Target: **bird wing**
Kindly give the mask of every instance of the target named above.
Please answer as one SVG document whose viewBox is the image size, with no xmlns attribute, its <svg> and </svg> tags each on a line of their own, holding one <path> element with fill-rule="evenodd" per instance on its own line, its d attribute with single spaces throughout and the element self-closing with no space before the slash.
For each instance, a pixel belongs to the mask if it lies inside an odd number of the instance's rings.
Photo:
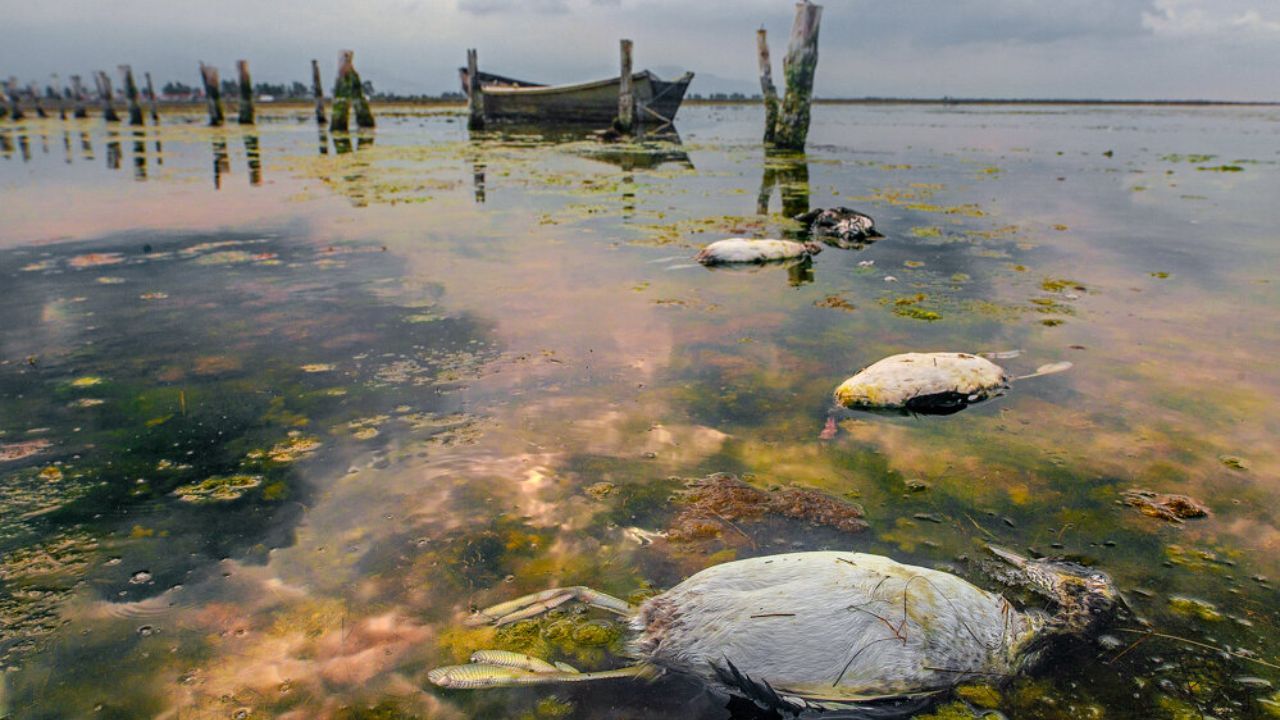
<svg viewBox="0 0 1280 720">
<path fill-rule="evenodd" d="M 945 691 L 941 690 L 908 693 L 880 694 L 864 693 L 847 687 L 817 684 L 813 685 L 798 685 L 775 688 L 785 700 L 799 703 L 806 709 L 839 712 L 841 717 L 859 720 L 876 720 L 880 718 L 899 718 L 912 715 L 927 708 Z"/>
</svg>

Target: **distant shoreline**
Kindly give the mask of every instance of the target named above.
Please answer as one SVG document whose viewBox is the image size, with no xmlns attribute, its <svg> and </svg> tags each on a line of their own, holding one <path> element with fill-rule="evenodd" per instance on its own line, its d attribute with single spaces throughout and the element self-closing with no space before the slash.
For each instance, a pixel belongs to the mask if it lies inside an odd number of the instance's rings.
<svg viewBox="0 0 1280 720">
<path fill-rule="evenodd" d="M 1111 99 L 1061 99 L 1039 98 L 1018 99 L 1000 98 L 888 98 L 868 97 L 864 98 L 813 98 L 813 104 L 842 105 L 1047 105 L 1072 106 L 1189 106 L 1194 107 L 1217 106 L 1270 107 L 1280 106 L 1280 101 L 1167 100 Z M 685 104 L 702 104 L 706 105 L 725 104 L 760 104 L 760 99 L 704 99 L 686 98 Z"/>
<path fill-rule="evenodd" d="M 813 103 L 819 105 L 925 105 L 935 106 L 1094 106 L 1163 107 L 1280 107 L 1280 101 L 1231 101 L 1198 99 L 1186 100 L 1094 99 L 1064 99 L 1042 98 L 1015 99 L 1005 98 L 916 98 L 866 97 L 862 98 L 814 98 Z M 439 98 L 421 97 L 408 99 L 376 99 L 371 101 L 375 107 L 420 106 L 465 110 L 465 101 L 452 98 Z M 731 99 L 685 98 L 683 105 L 745 106 L 762 104 L 759 98 Z M 312 108 L 315 104 L 310 100 L 290 100 L 258 102 L 258 108 L 263 111 L 273 107 L 284 108 Z M 160 100 L 160 108 L 204 108 L 204 101 L 170 101 Z M 223 102 L 228 107 L 236 107 L 234 100 Z"/>
</svg>

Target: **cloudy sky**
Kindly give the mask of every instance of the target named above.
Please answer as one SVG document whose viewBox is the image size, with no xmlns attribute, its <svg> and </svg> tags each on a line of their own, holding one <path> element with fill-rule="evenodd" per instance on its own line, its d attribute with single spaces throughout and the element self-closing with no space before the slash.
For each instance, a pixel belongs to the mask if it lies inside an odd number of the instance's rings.
<svg viewBox="0 0 1280 720">
<path fill-rule="evenodd" d="M 755 91 L 754 29 L 768 28 L 776 62 L 780 62 L 794 9 L 791 0 L 112 0 L 0 0 L 5 32 L 0 44 L 0 74 L 34 80 L 132 63 L 136 70 L 151 70 L 157 81 L 198 82 L 197 60 L 216 64 L 228 77 L 237 58 L 249 58 L 257 81 L 284 81 L 308 78 L 310 58 L 319 57 L 329 83 L 339 48 L 353 48 L 361 75 L 387 90 L 436 93 L 457 88 L 455 69 L 464 60 L 466 47 L 477 47 L 483 70 L 551 83 L 616 75 L 617 39 L 628 36 L 636 42 L 636 64 L 668 74 L 685 68 L 698 72 L 692 92 Z M 816 90 L 821 96 L 1163 98 L 1245 100 L 1280 100 L 1280 0 L 826 0 Z"/>
</svg>

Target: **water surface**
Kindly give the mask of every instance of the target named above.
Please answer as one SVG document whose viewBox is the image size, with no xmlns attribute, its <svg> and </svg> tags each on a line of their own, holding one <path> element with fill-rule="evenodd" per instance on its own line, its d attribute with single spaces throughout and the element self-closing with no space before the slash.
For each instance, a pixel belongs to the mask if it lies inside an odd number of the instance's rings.
<svg viewBox="0 0 1280 720">
<path fill-rule="evenodd" d="M 1274 108 L 1203 108 L 819 106 L 807 156 L 765 155 L 755 107 L 687 106 L 678 137 L 621 146 L 520 128 L 469 137 L 457 114 L 403 109 L 382 114 L 377 132 L 331 138 L 299 111 L 267 111 L 256 128 L 202 128 L 199 117 L 172 115 L 145 129 L 52 120 L 0 125 L 0 493 L 0 714 L 18 718 L 103 717 L 730 717 L 722 703 L 678 679 L 462 694 L 428 686 L 425 671 L 493 644 L 537 651 L 588 668 L 621 664 L 622 627 L 576 611 L 499 633 L 460 628 L 465 611 L 546 587 L 581 584 L 637 600 L 718 561 L 800 549 L 849 548 L 952 571 L 994 589 L 976 561 L 987 543 L 1084 560 L 1113 574 L 1137 616 L 1166 637 L 1143 637 L 1137 618 L 1030 675 L 966 696 L 1018 718 L 1274 717 L 1280 712 L 1276 577 L 1280 576 L 1280 501 L 1277 245 L 1280 115 Z M 904 351 L 1013 351 L 1011 374 L 1067 359 L 1072 371 L 1014 384 L 1006 395 L 944 418 L 835 412 L 829 394 L 846 376 L 883 356 Z M 684 479 L 729 471 L 762 489 L 795 485 L 861 504 L 869 530 L 853 534 L 781 518 L 738 524 L 689 543 L 650 538 L 673 523 Z M 790 213 L 844 204 L 870 212 L 887 237 L 861 250 L 826 249 L 810 266 L 711 272 L 688 261 L 700 245 L 726 236 L 795 236 Z M 1129 488 L 1189 494 L 1210 506 L 1210 517 L 1173 525 L 1123 504 Z M 945 699 L 938 716 L 969 713 Z M 840 432 L 819 438 L 829 416 Z"/>
</svg>

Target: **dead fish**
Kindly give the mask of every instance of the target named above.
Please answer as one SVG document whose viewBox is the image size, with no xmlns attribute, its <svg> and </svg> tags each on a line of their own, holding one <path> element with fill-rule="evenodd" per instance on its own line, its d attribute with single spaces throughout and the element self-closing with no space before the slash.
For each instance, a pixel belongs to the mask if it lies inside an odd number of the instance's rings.
<svg viewBox="0 0 1280 720">
<path fill-rule="evenodd" d="M 834 395 L 837 402 L 844 407 L 862 409 L 897 409 L 928 414 L 946 414 L 957 412 L 971 404 L 999 394 L 1013 381 L 1060 372 L 1070 368 L 1072 363 L 1064 362 L 1042 365 L 1036 373 L 1012 378 L 998 365 L 979 355 L 964 353 L 905 353 L 885 358 L 865 368 L 846 380 L 836 388 Z"/>
<path fill-rule="evenodd" d="M 638 662 L 620 669 L 582 673 L 539 673 L 493 664 L 458 665 L 433 669 L 427 678 L 440 687 L 464 689 L 628 677 L 648 679 L 669 671 L 698 679 L 719 694 L 737 696 L 778 711 L 849 710 L 873 713 L 919 709 L 957 684 L 1018 673 L 1034 664 L 1052 637 L 1092 635 L 1111 619 L 1123 602 L 1108 575 L 1070 562 L 1045 559 L 1030 560 L 997 548 L 990 549 L 1008 564 L 1007 579 L 1036 590 L 1053 600 L 1051 615 L 1037 608 L 1019 610 L 1002 596 L 981 589 L 952 574 L 899 563 L 887 557 L 851 552 L 809 552 L 760 557 L 717 565 L 697 573 L 675 587 L 636 606 L 586 587 L 555 588 L 503 603 L 474 614 L 468 624 L 505 624 L 528 618 L 573 600 L 629 618 L 634 635 L 628 650 Z"/>
<path fill-rule="evenodd" d="M 821 245 L 811 242 L 803 243 L 787 240 L 767 239 L 731 238 L 714 242 L 703 249 L 694 257 L 696 261 L 705 265 L 713 265 L 735 263 L 760 263 L 808 257 L 821 252 Z"/>
<path fill-rule="evenodd" d="M 803 223 L 812 235 L 842 248 L 859 248 L 883 236 L 876 230 L 873 219 L 868 215 L 846 207 L 837 207 L 828 209 L 817 208 L 797 216 L 793 219 Z"/>
</svg>

